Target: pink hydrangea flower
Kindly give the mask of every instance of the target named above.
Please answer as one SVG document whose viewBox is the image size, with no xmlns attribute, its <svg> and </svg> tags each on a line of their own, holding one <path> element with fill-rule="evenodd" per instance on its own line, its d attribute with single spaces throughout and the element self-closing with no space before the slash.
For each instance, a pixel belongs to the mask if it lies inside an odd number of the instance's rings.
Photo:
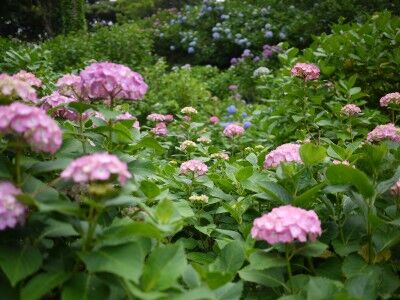
<svg viewBox="0 0 400 300">
<path fill-rule="evenodd" d="M 42 102 L 41 108 L 47 111 L 51 109 L 59 107 L 57 110 L 53 112 L 53 116 L 75 121 L 79 118 L 79 114 L 77 112 L 66 107 L 60 107 L 69 103 L 77 101 L 75 98 L 61 95 L 59 92 L 55 91 L 51 95 L 43 97 L 41 100 Z"/>
<path fill-rule="evenodd" d="M 45 111 L 39 108 L 29 106 L 18 102 L 15 102 L 7 106 L 0 106 L 0 133 L 21 135 L 31 147 L 35 151 L 41 151 L 51 153 L 55 153 L 60 147 L 62 143 L 62 132 L 57 123 L 47 115 Z"/>
<path fill-rule="evenodd" d="M 89 155 L 83 156 L 71 162 L 61 174 L 61 178 L 72 181 L 76 183 L 88 183 L 100 181 L 102 182 L 111 180 L 113 176 L 116 176 L 120 184 L 125 184 L 128 179 L 132 177 L 125 162 L 120 161 L 117 156 L 106 153 L 95 153 Z"/>
<path fill-rule="evenodd" d="M 162 114 L 155 113 L 151 113 L 151 114 L 147 116 L 147 120 L 148 120 L 156 122 L 164 122 L 165 120 L 165 116 Z"/>
<path fill-rule="evenodd" d="M 31 86 L 41 87 L 42 85 L 42 81 L 36 77 L 33 73 L 28 72 L 24 70 L 22 70 L 12 76 L 14 78 L 18 79 L 27 83 Z"/>
<path fill-rule="evenodd" d="M 38 103 L 38 101 L 35 89 L 28 83 L 22 80 L 13 77 L 6 74 L 0 74 L 0 96 L 8 97 L 12 99 L 18 98 L 26 102 Z"/>
<path fill-rule="evenodd" d="M 387 94 L 380 99 L 380 106 L 382 107 L 386 107 L 390 105 L 400 105 L 400 93 L 398 92 L 393 92 L 395 93 L 391 93 Z"/>
<path fill-rule="evenodd" d="M 103 62 L 99 63 L 94 63 L 85 68 L 80 74 L 85 94 L 91 99 L 104 99 L 109 100 L 118 98 L 122 99 L 137 100 L 142 99 L 147 91 L 148 87 L 139 73 L 134 72 L 124 65 L 107 62 Z"/>
<path fill-rule="evenodd" d="M 202 161 L 193 159 L 185 162 L 181 164 L 180 169 L 180 173 L 185 175 L 189 173 L 192 173 L 197 176 L 201 176 L 205 174 L 208 170 L 208 169 L 207 165 L 203 162 Z"/>
<path fill-rule="evenodd" d="M 155 127 L 151 129 L 151 132 L 155 134 L 156 135 L 160 136 L 164 136 L 168 134 L 168 130 L 166 124 L 163 122 L 159 122 L 161 123 L 157 123 Z"/>
<path fill-rule="evenodd" d="M 344 106 L 343 106 L 341 110 L 342 113 L 347 116 L 355 116 L 361 113 L 361 109 L 356 105 L 352 104 L 348 104 Z"/>
<path fill-rule="evenodd" d="M 220 121 L 218 117 L 216 116 L 212 116 L 209 118 L 209 122 L 213 124 L 216 124 Z"/>
<path fill-rule="evenodd" d="M 313 241 L 322 234 L 321 223 L 316 213 L 312 210 L 309 211 L 289 205 L 285 205 L 277 208 L 272 209 L 272 211 L 254 220 L 251 234 L 254 239 L 266 241 L 270 244 L 285 243 L 292 243 L 296 241 L 303 242 L 309 240 Z"/>
<path fill-rule="evenodd" d="M 24 224 L 27 212 L 27 207 L 18 201 L 16 198 L 17 195 L 22 193 L 20 189 L 16 188 L 12 183 L 8 182 L 0 182 L 0 230 L 4 230 L 7 228 L 13 228 L 20 224 Z"/>
<path fill-rule="evenodd" d="M 172 122 L 174 120 L 174 116 L 171 114 L 166 114 L 168 115 L 164 115 L 164 121 L 167 122 Z"/>
<path fill-rule="evenodd" d="M 66 74 L 64 75 L 58 79 L 56 85 L 60 93 L 64 95 L 69 96 L 80 98 L 82 98 L 82 80 L 80 76 L 71 74 Z"/>
<path fill-rule="evenodd" d="M 304 79 L 305 81 L 309 81 L 318 79 L 320 75 L 320 71 L 318 67 L 317 66 L 313 64 L 301 63 L 296 63 L 291 70 L 291 75 L 297 77 Z"/>
<path fill-rule="evenodd" d="M 243 134 L 245 130 L 243 127 L 236 124 L 230 124 L 224 129 L 223 133 L 225 136 L 233 138 L 233 137 L 242 135 Z"/>
<path fill-rule="evenodd" d="M 231 85 L 227 88 L 231 91 L 236 91 L 238 88 L 238 86 L 233 84 L 234 85 Z"/>
<path fill-rule="evenodd" d="M 132 127 L 137 129 L 141 128 L 140 127 L 139 121 L 136 120 L 136 117 L 132 116 L 128 111 L 117 116 L 116 119 L 117 121 L 122 120 L 135 120 Z"/>
<path fill-rule="evenodd" d="M 398 180 L 390 189 L 391 194 L 396 197 L 400 197 L 400 180 Z"/>
<path fill-rule="evenodd" d="M 279 146 L 277 148 L 266 155 L 264 163 L 264 167 L 265 169 L 269 168 L 273 168 L 277 167 L 280 163 L 285 162 L 295 162 L 302 163 L 299 150 L 300 149 L 300 145 L 291 143 L 287 143 Z"/>
<path fill-rule="evenodd" d="M 396 142 L 400 142 L 400 136 L 399 129 L 395 127 L 395 125 L 391 123 L 384 125 L 379 125 L 374 129 L 370 132 L 369 132 L 367 137 L 367 141 L 372 142 L 378 142 L 384 140 L 390 140 Z"/>
</svg>

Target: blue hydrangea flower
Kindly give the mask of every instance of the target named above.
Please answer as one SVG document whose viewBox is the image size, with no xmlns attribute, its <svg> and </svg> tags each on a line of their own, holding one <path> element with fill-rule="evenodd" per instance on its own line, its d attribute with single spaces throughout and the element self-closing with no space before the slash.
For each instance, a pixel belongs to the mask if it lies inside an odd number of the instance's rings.
<svg viewBox="0 0 400 300">
<path fill-rule="evenodd" d="M 247 129 L 252 125 L 250 121 L 245 121 L 243 124 L 243 128 L 246 129 Z"/>
<path fill-rule="evenodd" d="M 227 109 L 227 111 L 229 114 L 233 114 L 236 113 L 237 110 L 235 106 L 234 105 L 230 105 Z"/>
<path fill-rule="evenodd" d="M 169 47 L 171 51 L 174 51 L 175 50 L 175 46 L 173 45 L 172 45 Z"/>
<path fill-rule="evenodd" d="M 279 38 L 281 39 L 285 39 L 286 38 L 286 34 L 284 32 L 280 32 L 279 34 Z"/>
<path fill-rule="evenodd" d="M 187 51 L 189 54 L 193 54 L 195 51 L 194 47 L 189 47 L 187 50 Z"/>
<path fill-rule="evenodd" d="M 216 32 L 215 31 L 212 35 L 213 39 L 216 40 L 220 39 L 221 36 L 220 33 Z"/>
<path fill-rule="evenodd" d="M 273 32 L 271 31 L 266 31 L 264 36 L 267 38 L 272 38 L 273 36 Z"/>
<path fill-rule="evenodd" d="M 243 118 L 245 118 L 249 115 L 245 112 L 243 112 L 242 115 Z"/>
</svg>

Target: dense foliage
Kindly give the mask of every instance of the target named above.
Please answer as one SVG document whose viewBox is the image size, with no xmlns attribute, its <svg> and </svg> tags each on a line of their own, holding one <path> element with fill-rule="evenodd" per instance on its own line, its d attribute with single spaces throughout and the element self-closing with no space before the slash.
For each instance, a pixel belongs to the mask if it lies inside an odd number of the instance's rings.
<svg viewBox="0 0 400 300">
<path fill-rule="evenodd" d="M 399 257 L 400 191 L 400 131 L 399 127 L 400 85 L 398 77 L 400 22 L 393 1 L 327 1 L 287 1 L 290 9 L 283 9 L 280 1 L 271 1 L 265 14 L 263 1 L 207 1 L 181 8 L 159 11 L 155 17 L 124 24 L 101 26 L 92 31 L 62 35 L 34 44 L 0 37 L 0 294 L 2 299 L 74 299 L 194 299 L 226 300 L 243 299 L 317 300 L 322 299 L 395 299 L 400 297 Z M 159 1 L 139 1 L 131 4 L 117 20 L 141 18 L 160 6 Z M 225 36 L 217 39 L 211 34 L 225 32 L 226 27 L 248 39 L 239 43 Z M 99 1 L 96 6 L 106 5 L 104 12 L 128 5 L 128 1 L 110 4 Z M 359 22 L 342 23 L 329 27 L 340 16 Z M 367 16 L 368 12 L 391 7 L 393 13 L 386 11 Z M 307 47 L 311 34 L 329 31 L 313 38 L 312 44 Z M 230 15 L 217 27 L 216 22 L 225 13 Z M 260 31 L 266 17 L 272 25 Z M 264 34 L 270 30 L 274 33 L 266 42 Z M 314 26 L 315 18 L 321 18 L 321 27 Z M 303 26 L 304 37 L 297 31 Z"/>
</svg>

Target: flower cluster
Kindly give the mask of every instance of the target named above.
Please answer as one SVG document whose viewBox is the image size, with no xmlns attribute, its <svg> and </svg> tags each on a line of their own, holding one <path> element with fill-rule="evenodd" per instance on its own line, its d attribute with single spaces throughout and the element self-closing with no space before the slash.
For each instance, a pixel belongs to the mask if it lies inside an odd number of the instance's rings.
<svg viewBox="0 0 400 300">
<path fill-rule="evenodd" d="M 151 129 L 151 132 L 155 134 L 156 135 L 160 136 L 164 136 L 168 134 L 168 130 L 166 124 L 163 122 L 159 123 L 157 123 L 155 127 Z"/>
<path fill-rule="evenodd" d="M 138 129 L 140 128 L 140 124 L 138 120 L 128 112 L 124 112 L 126 113 L 122 113 L 117 116 L 116 116 L 115 120 L 119 121 L 128 120 L 135 120 L 132 127 Z"/>
<path fill-rule="evenodd" d="M 370 132 L 368 133 L 367 140 L 369 142 L 378 142 L 384 140 L 390 140 L 396 142 L 400 142 L 400 136 L 399 129 L 395 127 L 395 125 L 391 123 L 383 125 L 379 125 L 374 129 Z"/>
<path fill-rule="evenodd" d="M 195 108 L 191 107 L 185 107 L 181 109 L 181 113 L 188 115 L 195 114 L 199 113 L 198 112 Z"/>
<path fill-rule="evenodd" d="M 200 143 L 207 144 L 211 143 L 211 141 L 208 137 L 202 136 L 203 137 L 199 137 L 196 141 Z"/>
<path fill-rule="evenodd" d="M 400 180 L 398 180 L 390 189 L 391 194 L 396 197 L 400 197 Z"/>
<path fill-rule="evenodd" d="M 322 234 L 321 223 L 316 213 L 312 210 L 309 211 L 289 205 L 273 208 L 271 212 L 264 215 L 254 220 L 251 234 L 254 239 L 266 241 L 270 244 L 285 243 L 291 243 L 296 241 L 303 242 L 309 240 L 313 241 Z"/>
<path fill-rule="evenodd" d="M 182 142 L 180 146 L 180 150 L 185 151 L 189 148 L 195 148 L 197 146 L 196 143 L 190 140 L 184 140 L 186 141 Z"/>
<path fill-rule="evenodd" d="M 212 158 L 224 160 L 229 160 L 229 156 L 228 153 L 224 152 L 216 152 L 218 153 L 214 153 L 209 156 Z"/>
<path fill-rule="evenodd" d="M 7 228 L 14 228 L 18 224 L 24 224 L 27 211 L 27 207 L 21 203 L 16 199 L 16 195 L 21 194 L 21 190 L 15 187 L 12 183 L 8 182 L 0 182 L 0 230 L 3 230 Z"/>
<path fill-rule="evenodd" d="M 226 136 L 232 138 L 236 136 L 239 136 L 243 134 L 245 130 L 243 127 L 236 124 L 230 124 L 224 129 L 223 134 Z"/>
<path fill-rule="evenodd" d="M 77 101 L 75 98 L 61 95 L 59 92 L 55 91 L 51 95 L 43 97 L 41 100 L 42 104 L 41 103 L 41 108 L 47 111 L 54 108 L 58 108 L 53 112 L 53 116 L 62 118 L 74 121 L 78 119 L 79 118 L 79 114 L 73 110 L 69 109 L 65 107 L 59 107 L 69 103 Z"/>
<path fill-rule="evenodd" d="M 166 115 L 155 113 L 153 113 L 147 116 L 147 120 L 148 120 L 156 122 L 169 122 L 173 121 L 174 118 L 173 115 L 169 114 L 170 115 Z"/>
<path fill-rule="evenodd" d="M 356 105 L 352 104 L 348 104 L 344 106 L 343 106 L 341 110 L 342 113 L 347 116 L 355 116 L 361 113 L 361 109 Z"/>
<path fill-rule="evenodd" d="M 109 100 L 117 98 L 135 100 L 143 98 L 148 88 L 141 75 L 133 71 L 124 65 L 107 62 L 103 62 L 99 63 L 94 63 L 85 68 L 80 74 L 83 91 L 86 97 L 92 99 L 96 99 L 100 98 Z"/>
<path fill-rule="evenodd" d="M 120 184 L 124 184 L 128 179 L 132 177 L 128 170 L 127 164 L 119 160 L 117 156 L 106 153 L 96 153 L 84 156 L 83 156 L 71 162 L 61 174 L 61 178 L 68 180 L 71 180 L 76 183 L 88 183 L 100 181 L 110 181 L 114 175 L 117 177 Z"/>
<path fill-rule="evenodd" d="M 193 195 L 189 197 L 189 200 L 195 202 L 199 202 L 208 203 L 209 197 L 206 195 Z"/>
<path fill-rule="evenodd" d="M 40 87 L 42 86 L 42 81 L 38 78 L 32 73 L 28 72 L 24 70 L 22 70 L 20 71 L 12 76 L 12 77 L 25 82 L 31 86 Z"/>
<path fill-rule="evenodd" d="M 181 164 L 180 169 L 180 173 L 185 175 L 191 172 L 195 175 L 200 176 L 204 175 L 208 170 L 208 168 L 206 164 L 199 160 L 190 160 Z"/>
<path fill-rule="evenodd" d="M 305 81 L 309 81 L 318 79 L 320 75 L 320 71 L 318 67 L 317 66 L 313 64 L 301 63 L 296 63 L 291 70 L 292 77 L 293 76 L 298 77 L 304 79 Z"/>
<path fill-rule="evenodd" d="M 37 100 L 37 95 L 35 90 L 28 82 L 6 74 L 0 74 L 0 96 L 1 96 L 13 99 L 15 98 L 19 98 L 26 102 L 37 103 L 38 99 Z"/>
<path fill-rule="evenodd" d="M 218 117 L 216 116 L 212 116 L 209 118 L 209 122 L 213 124 L 216 124 L 220 121 Z"/>
<path fill-rule="evenodd" d="M 0 106 L 0 133 L 7 134 L 14 134 L 21 135 L 31 147 L 34 151 L 41 151 L 51 153 L 55 153 L 60 147 L 62 143 L 62 132 L 57 123 L 52 119 L 46 115 L 45 111 L 39 108 L 29 106 L 18 102 L 15 102 L 7 106 Z"/>
<path fill-rule="evenodd" d="M 380 99 L 380 106 L 382 107 L 386 107 L 390 105 L 400 105 L 400 93 L 398 92 L 393 92 L 395 93 L 391 93 L 387 94 Z"/>
<path fill-rule="evenodd" d="M 277 167 L 280 163 L 285 162 L 297 162 L 301 163 L 302 161 L 300 155 L 299 148 L 300 150 L 300 145 L 291 143 L 287 143 L 279 146 L 277 148 L 266 155 L 264 163 L 264 168 L 273 168 Z"/>
</svg>

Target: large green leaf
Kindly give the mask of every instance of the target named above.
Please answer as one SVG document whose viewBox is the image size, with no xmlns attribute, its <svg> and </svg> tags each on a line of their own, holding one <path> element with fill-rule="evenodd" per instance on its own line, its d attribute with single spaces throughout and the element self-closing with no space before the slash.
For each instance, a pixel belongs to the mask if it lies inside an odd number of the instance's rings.
<svg viewBox="0 0 400 300">
<path fill-rule="evenodd" d="M 135 281 L 133 282 L 138 282 L 143 270 L 144 260 L 149 250 L 149 245 L 148 243 L 141 241 L 110 247 L 105 247 L 93 252 L 79 254 L 85 263 L 87 268 L 91 272 L 108 272 L 119 276 L 125 279 Z"/>
<path fill-rule="evenodd" d="M 243 243 L 235 240 L 229 243 L 222 249 L 220 254 L 217 258 L 214 263 L 210 265 L 210 271 L 219 271 L 223 272 L 234 273 L 238 271 L 242 266 L 245 259 L 245 255 L 243 247 Z"/>
<path fill-rule="evenodd" d="M 0 265 L 3 271 L 11 282 L 12 286 L 14 286 L 21 280 L 32 274 L 37 271 L 40 267 L 42 263 L 42 258 L 41 254 L 38 249 L 28 245 L 21 247 L 12 247 L 0 245 Z"/>
<path fill-rule="evenodd" d="M 79 273 L 72 278 L 67 282 L 62 290 L 61 295 L 61 300 L 83 300 L 104 299 L 108 299 L 110 293 L 108 287 L 93 274 Z"/>
<path fill-rule="evenodd" d="M 70 275 L 68 273 L 60 272 L 51 272 L 47 273 L 42 273 L 32 278 L 27 284 L 27 285 L 22 288 L 21 293 L 20 300 L 35 300 L 40 299 L 56 287 L 63 283 L 63 282 L 67 280 Z"/>
<path fill-rule="evenodd" d="M 144 291 L 159 290 L 165 290 L 173 285 L 186 268 L 186 260 L 183 246 L 180 244 L 172 244 L 162 247 L 158 247 L 151 253 L 149 258 L 146 263 L 141 282 L 142 287 Z"/>
<path fill-rule="evenodd" d="M 300 154 L 301 158 L 305 165 L 314 165 L 323 162 L 326 156 L 326 150 L 323 146 L 317 145 L 315 145 L 311 143 L 303 144 L 300 148 Z"/>
<path fill-rule="evenodd" d="M 250 255 L 249 260 L 251 268 L 255 270 L 263 270 L 271 268 L 283 267 L 287 264 L 286 263 L 284 259 L 276 255 L 259 250 Z"/>
<path fill-rule="evenodd" d="M 283 275 L 281 270 L 277 268 L 273 268 L 265 270 L 256 270 L 249 266 L 248 266 L 239 271 L 239 277 L 245 281 L 257 283 L 269 287 L 279 287 L 284 285 L 284 280 Z"/>
<path fill-rule="evenodd" d="M 318 277 L 311 277 L 306 287 L 307 295 L 307 300 L 329 300 L 333 299 L 333 296 L 343 288 L 343 284 L 341 282 L 332 280 L 326 278 Z"/>
<path fill-rule="evenodd" d="M 333 165 L 327 168 L 326 176 L 330 183 L 334 185 L 339 185 L 348 184 L 354 186 L 358 191 L 361 194 L 368 198 L 373 196 L 375 191 L 374 192 L 374 187 L 369 179 L 366 174 L 359 170 L 349 166 L 343 165 Z"/>
</svg>

